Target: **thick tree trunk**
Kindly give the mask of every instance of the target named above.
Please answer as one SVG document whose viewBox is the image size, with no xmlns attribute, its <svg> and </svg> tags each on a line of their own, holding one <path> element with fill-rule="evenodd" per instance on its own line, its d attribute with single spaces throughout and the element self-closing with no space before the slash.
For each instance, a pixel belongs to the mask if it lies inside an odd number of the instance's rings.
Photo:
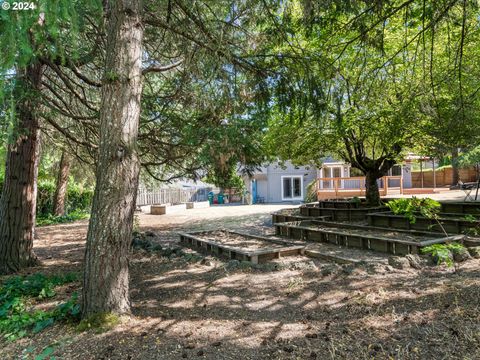
<svg viewBox="0 0 480 360">
<path fill-rule="evenodd" d="M 368 172 L 364 175 L 366 175 L 365 183 L 366 189 L 366 200 L 368 204 L 375 206 L 380 204 L 380 197 L 378 185 L 377 180 L 380 178 L 373 172 Z"/>
<path fill-rule="evenodd" d="M 110 2 L 112 8 L 108 11 L 106 66 L 102 91 L 102 99 L 100 115 L 100 138 L 99 155 L 96 174 L 96 186 L 87 238 L 83 295 L 83 317 L 88 317 L 95 314 L 111 312 L 116 313 L 130 312 L 129 289 L 128 257 L 130 250 L 131 238 L 139 171 L 139 161 L 137 153 L 137 142 L 142 84 L 141 66 L 143 30 L 141 22 L 141 1 L 118 0 Z"/>
<path fill-rule="evenodd" d="M 40 64 L 33 64 L 17 71 L 18 80 L 15 131 L 17 136 L 15 141 L 9 145 L 7 154 L 5 178 L 0 201 L 0 274 L 4 274 L 16 272 L 23 268 L 37 264 L 37 259 L 33 251 L 33 244 L 36 215 L 37 180 L 39 156 L 39 144 L 40 140 L 38 110 L 39 106 L 36 91 L 40 89 L 44 66 Z"/>
<path fill-rule="evenodd" d="M 56 189 L 54 197 L 53 211 L 55 216 L 63 216 L 65 213 L 65 202 L 67 191 L 68 183 L 68 179 L 71 163 L 69 154 L 63 151 L 61 157 L 57 179 L 56 185 Z"/>
</svg>

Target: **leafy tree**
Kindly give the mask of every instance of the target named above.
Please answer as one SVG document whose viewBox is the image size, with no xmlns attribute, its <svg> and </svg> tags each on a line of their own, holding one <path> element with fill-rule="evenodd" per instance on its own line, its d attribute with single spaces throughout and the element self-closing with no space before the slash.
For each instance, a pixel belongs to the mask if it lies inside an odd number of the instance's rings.
<svg viewBox="0 0 480 360">
<path fill-rule="evenodd" d="M 0 93 L 3 107 L 0 112 L 4 131 L 8 132 L 8 146 L 5 175 L 0 203 L 0 273 L 14 272 L 38 262 L 33 250 L 33 235 L 35 223 L 38 164 L 39 158 L 41 104 L 39 95 L 43 87 L 43 77 L 49 61 L 63 62 L 65 58 L 77 59 L 82 49 L 76 36 L 82 26 L 77 15 L 91 11 L 95 12 L 97 4 L 93 1 L 40 1 L 36 3 L 36 8 L 28 11 L 1 11 L 0 16 L 0 47 L 2 54 L 0 61 Z"/>
<path fill-rule="evenodd" d="M 440 67 L 438 71 L 431 59 L 442 53 L 443 42 L 450 36 L 451 48 L 466 50 L 466 23 L 475 23 L 477 12 L 474 4 L 460 1 L 446 2 L 426 1 L 422 4 L 410 1 L 395 1 L 372 4 L 360 1 L 330 2 L 325 6 L 311 2 L 289 1 L 272 13 L 270 25 L 266 25 L 267 31 L 280 33 L 270 43 L 269 52 L 276 55 L 266 60 L 276 72 L 270 82 L 273 95 L 273 110 L 267 138 L 272 150 L 283 158 L 299 163 L 310 161 L 317 162 L 322 155 L 335 155 L 350 163 L 366 175 L 367 201 L 376 205 L 379 201 L 377 179 L 384 175 L 401 156 L 404 151 L 433 138 L 426 129 L 434 128 L 434 118 L 424 110 L 425 104 L 440 85 L 430 78 L 444 79 L 446 72 Z M 447 63 L 456 71 L 461 68 L 461 61 L 452 64 L 451 58 Z M 457 98 L 466 96 L 460 87 Z"/>
</svg>

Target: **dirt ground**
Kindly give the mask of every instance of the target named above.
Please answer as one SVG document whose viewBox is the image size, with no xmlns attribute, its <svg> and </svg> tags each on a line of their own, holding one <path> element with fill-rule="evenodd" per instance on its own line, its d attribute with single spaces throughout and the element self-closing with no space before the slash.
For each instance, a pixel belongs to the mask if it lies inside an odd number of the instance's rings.
<svg viewBox="0 0 480 360">
<path fill-rule="evenodd" d="M 231 268 L 227 262 L 208 257 L 209 261 L 191 263 L 180 257 L 168 258 L 141 250 L 134 250 L 131 261 L 131 290 L 132 314 L 113 330 L 98 334 L 93 330 L 79 333 L 73 325 L 57 324 L 38 334 L 11 343 L 0 340 L 0 359 L 32 359 L 47 346 L 53 346 L 55 359 L 453 359 L 480 359 L 480 260 L 470 260 L 453 269 L 427 267 L 420 270 L 397 270 L 383 264 L 367 265 L 335 265 L 325 262 L 298 257 L 289 259 L 278 269 Z M 160 216 L 139 215 L 141 231 L 150 230 L 157 235 L 154 239 L 163 246 L 178 246 L 176 231 L 205 230 L 220 228 L 240 229 L 257 234 L 271 234 L 269 213 L 286 205 L 258 205 L 254 206 L 220 206 L 208 209 L 189 210 L 185 213 Z M 27 272 L 52 272 L 81 271 L 87 222 L 38 228 L 35 250 L 44 264 Z M 82 284 L 76 283 L 70 291 L 80 291 Z M 54 300 L 62 301 L 66 294 L 58 294 Z M 306 263 L 307 267 L 296 265 Z"/>
</svg>

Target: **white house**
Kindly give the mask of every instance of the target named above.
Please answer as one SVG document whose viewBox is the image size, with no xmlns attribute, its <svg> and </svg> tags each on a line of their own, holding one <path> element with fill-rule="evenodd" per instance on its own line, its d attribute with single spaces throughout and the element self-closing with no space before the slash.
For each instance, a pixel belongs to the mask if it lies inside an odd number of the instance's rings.
<svg viewBox="0 0 480 360">
<path fill-rule="evenodd" d="M 304 201 L 307 191 L 308 184 L 317 179 L 320 179 L 318 185 L 320 189 L 331 189 L 333 182 L 327 178 L 351 178 L 353 170 L 350 164 L 328 157 L 323 159 L 322 166 L 318 167 L 312 165 L 298 166 L 293 165 L 290 161 L 281 162 L 275 162 L 264 166 L 255 172 L 251 178 L 244 177 L 244 180 L 247 190 L 252 194 L 253 203 L 270 202 L 268 203 L 281 202 L 295 202 Z M 403 187 L 407 188 L 411 187 L 411 165 L 408 163 L 396 165 L 389 170 L 389 176 L 402 176 L 403 183 Z M 342 187 L 358 186 L 358 181 L 354 181 L 346 179 L 338 181 Z"/>
</svg>

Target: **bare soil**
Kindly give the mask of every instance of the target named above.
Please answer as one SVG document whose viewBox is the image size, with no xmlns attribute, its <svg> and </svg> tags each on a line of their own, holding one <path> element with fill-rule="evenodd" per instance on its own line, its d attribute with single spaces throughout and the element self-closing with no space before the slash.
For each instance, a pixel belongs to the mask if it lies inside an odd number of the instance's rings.
<svg viewBox="0 0 480 360">
<path fill-rule="evenodd" d="M 213 231 L 198 233 L 193 234 L 202 239 L 207 239 L 223 245 L 230 246 L 230 247 L 242 249 L 246 251 L 254 251 L 262 249 L 271 248 L 273 249 L 280 248 L 287 246 L 287 244 L 283 245 L 271 242 L 261 240 L 261 239 L 251 237 L 225 231 L 217 231 Z"/>
<path fill-rule="evenodd" d="M 131 288 L 132 314 L 113 330 L 98 334 L 95 329 L 80 333 L 70 324 L 57 324 L 40 333 L 11 343 L 0 340 L 0 359 L 32 359 L 47 346 L 53 346 L 55 359 L 423 359 L 480 359 L 480 259 L 469 260 L 454 269 L 428 267 L 421 270 L 395 270 L 387 265 L 339 266 L 315 260 L 316 268 L 305 270 L 286 267 L 273 271 L 252 268 L 228 270 L 226 263 L 215 259 L 212 266 L 188 262 L 181 258 L 167 258 L 143 251 L 134 251 L 131 260 Z M 156 240 L 163 245 L 177 245 L 177 231 L 217 229 L 221 227 L 242 229 L 261 234 L 271 233 L 269 212 L 281 208 L 254 206 L 249 209 L 230 207 L 192 210 L 188 215 L 140 216 L 142 230 L 153 230 L 157 235 Z M 87 222 L 38 228 L 35 249 L 44 264 L 27 272 L 52 272 L 81 271 Z M 81 283 L 75 283 L 70 290 L 81 291 Z M 311 261 L 298 257 L 297 261 Z"/>
</svg>

